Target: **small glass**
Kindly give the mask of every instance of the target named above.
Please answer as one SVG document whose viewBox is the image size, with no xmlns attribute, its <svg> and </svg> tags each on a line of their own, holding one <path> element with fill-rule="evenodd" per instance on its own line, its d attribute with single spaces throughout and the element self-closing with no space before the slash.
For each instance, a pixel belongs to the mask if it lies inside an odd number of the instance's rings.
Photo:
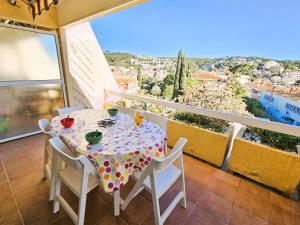
<svg viewBox="0 0 300 225">
<path fill-rule="evenodd" d="M 145 118 L 145 117 L 138 112 L 137 112 L 134 117 L 134 121 L 136 126 L 140 126 L 143 122 Z"/>
<path fill-rule="evenodd" d="M 78 119 L 78 127 L 81 129 L 85 127 L 85 120 L 83 119 Z"/>
</svg>

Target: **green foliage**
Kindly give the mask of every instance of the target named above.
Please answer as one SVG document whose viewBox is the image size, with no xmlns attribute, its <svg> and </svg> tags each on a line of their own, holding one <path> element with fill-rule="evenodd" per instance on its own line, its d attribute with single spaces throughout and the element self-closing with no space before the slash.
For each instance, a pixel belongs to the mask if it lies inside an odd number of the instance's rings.
<svg viewBox="0 0 300 225">
<path fill-rule="evenodd" d="M 247 132 L 249 132 L 253 134 L 255 134 L 261 137 L 261 143 L 266 145 L 286 151 L 290 152 L 292 151 L 296 151 L 296 145 L 300 144 L 300 138 L 286 134 L 271 131 L 258 128 L 251 127 L 247 127 Z"/>
<path fill-rule="evenodd" d="M 178 94 L 181 95 L 183 94 L 185 89 L 186 89 L 186 60 L 185 55 L 182 55 L 181 64 L 179 80 Z"/>
<path fill-rule="evenodd" d="M 106 58 L 109 63 L 109 64 L 113 65 L 115 64 L 124 63 L 129 64 L 131 59 L 133 58 L 133 55 L 132 55 L 128 53 L 124 53 L 116 52 L 112 53 L 106 52 L 104 54 Z"/>
<path fill-rule="evenodd" d="M 294 85 L 296 86 L 300 86 L 300 80 L 296 80 L 298 81 L 295 81 Z"/>
<path fill-rule="evenodd" d="M 187 64 L 186 75 L 187 78 L 191 78 L 193 74 L 199 70 L 199 68 L 197 64 L 193 61 L 191 60 L 187 60 Z"/>
<path fill-rule="evenodd" d="M 297 63 L 293 61 L 284 61 L 282 62 L 284 67 L 284 71 L 294 72 L 295 71 L 299 71 L 299 63 Z"/>
<path fill-rule="evenodd" d="M 161 89 L 158 85 L 154 85 L 151 90 L 151 94 L 155 95 L 156 96 L 160 96 L 161 94 Z"/>
<path fill-rule="evenodd" d="M 141 67 L 139 64 L 137 74 L 137 79 L 139 83 L 139 86 L 142 86 L 142 76 L 141 71 Z"/>
<path fill-rule="evenodd" d="M 166 86 L 165 87 L 163 92 L 163 96 L 164 96 L 166 100 L 172 100 L 173 92 L 173 85 L 168 85 Z"/>
<path fill-rule="evenodd" d="M 175 74 L 171 73 L 170 73 L 164 78 L 163 83 L 164 81 L 164 85 L 168 86 L 169 85 L 174 85 L 175 79 Z"/>
<path fill-rule="evenodd" d="M 196 106 L 204 108 L 217 110 L 234 113 L 246 116 L 252 116 L 246 109 L 246 104 L 243 102 L 241 97 L 235 95 L 235 86 L 228 80 L 226 83 L 222 82 L 217 82 L 213 87 L 208 83 L 204 82 L 200 82 L 196 85 L 191 87 L 187 87 L 187 88 L 183 96 L 179 96 L 178 101 L 185 104 Z"/>
<path fill-rule="evenodd" d="M 262 104 L 258 101 L 256 99 L 252 99 L 248 97 L 244 97 L 243 100 L 246 104 L 247 105 L 246 110 L 253 114 L 255 117 L 266 118 L 272 119 L 272 117 L 268 114 L 266 113 L 264 108 Z"/>
<path fill-rule="evenodd" d="M 230 76 L 227 82 L 227 85 L 232 89 L 235 96 L 237 97 L 241 97 L 245 96 L 247 92 L 245 88 L 242 86 L 241 85 L 239 81 L 237 79 L 237 75 L 234 74 Z"/>
<path fill-rule="evenodd" d="M 179 83 L 180 75 L 181 66 L 182 54 L 182 50 L 180 50 L 178 54 L 178 57 L 176 67 L 175 78 L 173 91 L 173 95 L 172 99 L 173 99 L 177 98 L 178 94 Z"/>
<path fill-rule="evenodd" d="M 173 94 L 173 99 L 176 99 L 179 95 L 183 95 L 184 91 L 186 88 L 186 71 L 187 69 L 186 64 L 186 60 L 185 56 L 182 51 L 183 50 L 180 50 L 178 56 L 177 65 L 176 69 L 174 85 Z"/>
<path fill-rule="evenodd" d="M 186 81 L 186 87 L 189 88 L 195 87 L 195 86 L 199 84 L 199 81 L 195 79 L 189 78 L 187 78 Z"/>
<path fill-rule="evenodd" d="M 231 72 L 235 74 L 251 75 L 253 74 L 254 66 L 252 65 L 246 64 L 242 64 L 240 65 L 235 66 L 229 70 L 231 71 Z"/>
<path fill-rule="evenodd" d="M 229 126 L 229 125 L 226 121 L 210 117 L 203 116 L 186 112 L 176 112 L 174 116 L 174 119 L 180 121 L 190 124 L 198 126 L 202 128 L 211 130 L 216 132 L 223 133 L 226 131 Z"/>
</svg>

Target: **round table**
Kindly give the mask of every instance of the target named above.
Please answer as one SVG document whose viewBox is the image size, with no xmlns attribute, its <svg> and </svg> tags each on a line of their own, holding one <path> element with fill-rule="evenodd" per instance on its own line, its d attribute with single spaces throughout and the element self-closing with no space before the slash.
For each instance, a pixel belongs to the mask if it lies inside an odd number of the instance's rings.
<svg viewBox="0 0 300 225">
<path fill-rule="evenodd" d="M 110 117 L 107 112 L 103 110 L 86 109 L 73 112 L 69 114 L 56 117 L 51 121 L 51 130 L 55 132 L 66 144 L 71 150 L 86 155 L 91 162 L 96 166 L 101 182 L 105 192 L 112 192 L 118 190 L 127 183 L 129 178 L 135 170 L 144 170 L 150 162 L 152 158 L 165 158 L 163 149 L 166 141 L 166 134 L 164 130 L 156 124 L 146 120 L 143 123 L 139 128 L 135 126 L 132 116 L 125 114 L 119 112 L 116 117 Z M 103 138 L 99 144 L 89 145 L 85 138 L 85 134 L 97 129 L 103 133 Z M 111 127 L 104 128 L 100 128 L 96 122 L 108 118 L 116 120 L 116 124 Z M 75 119 L 74 125 L 70 128 L 64 128 L 59 121 L 67 116 Z"/>
</svg>

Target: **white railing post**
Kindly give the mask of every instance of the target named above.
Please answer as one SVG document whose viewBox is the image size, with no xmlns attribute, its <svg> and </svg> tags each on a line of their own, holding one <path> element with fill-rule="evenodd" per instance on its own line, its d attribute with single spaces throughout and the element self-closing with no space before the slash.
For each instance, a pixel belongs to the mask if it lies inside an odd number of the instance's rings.
<svg viewBox="0 0 300 225">
<path fill-rule="evenodd" d="M 234 139 L 238 136 L 242 136 L 246 129 L 246 126 L 243 125 L 239 123 L 230 123 L 230 125 L 226 133 L 228 134 L 228 140 L 226 149 L 225 158 L 223 164 L 222 169 L 226 171 L 228 170 L 228 163 L 231 156 L 232 149 L 233 147 Z"/>
</svg>

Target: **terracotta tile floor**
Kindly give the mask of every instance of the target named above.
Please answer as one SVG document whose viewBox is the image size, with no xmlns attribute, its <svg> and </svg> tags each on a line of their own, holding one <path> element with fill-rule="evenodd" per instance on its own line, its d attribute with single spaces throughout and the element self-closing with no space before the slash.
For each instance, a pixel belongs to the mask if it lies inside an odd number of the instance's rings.
<svg viewBox="0 0 300 225">
<path fill-rule="evenodd" d="M 164 224 L 183 225 L 242 225 L 300 225 L 300 204 L 284 197 L 274 192 L 236 176 L 224 172 L 203 162 L 185 155 L 185 163 L 188 206 L 185 210 L 178 205 Z M 71 225 L 73 224 L 62 208 L 58 214 L 52 214 L 52 205 L 48 200 L 49 183 L 40 179 L 42 171 L 44 142 L 42 134 L 31 137 L 7 143 L 0 145 L 0 225 L 20 225 L 24 224 L 33 225 Z M 112 197 L 99 189 L 90 192 L 88 196 L 85 224 L 90 225 L 153 225 L 154 221 L 150 194 L 145 191 L 135 198 L 125 211 L 118 217 L 113 217 Z M 171 199 L 175 196 L 180 185 L 176 184 L 160 199 L 162 211 L 166 208 Z M 77 209 L 78 199 L 64 187 L 61 191 L 73 207 Z M 130 182 L 121 190 L 121 194 L 124 198 L 134 183 Z"/>
</svg>

